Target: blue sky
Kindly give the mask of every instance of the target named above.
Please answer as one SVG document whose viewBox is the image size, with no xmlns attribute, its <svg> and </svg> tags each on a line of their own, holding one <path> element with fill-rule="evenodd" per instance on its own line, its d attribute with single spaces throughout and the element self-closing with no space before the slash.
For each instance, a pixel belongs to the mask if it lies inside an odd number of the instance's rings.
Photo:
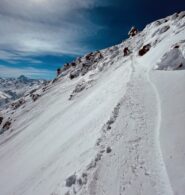
<svg viewBox="0 0 185 195">
<path fill-rule="evenodd" d="M 127 38 L 127 32 L 133 24 L 141 30 L 142 30 L 146 24 L 155 20 L 166 16 L 178 11 L 185 10 L 185 4 L 184 0 L 96 0 L 24 0 L 0 0 L 0 77 L 16 77 L 23 74 L 32 78 L 43 78 L 50 79 L 54 78 L 56 69 L 65 63 L 71 61 L 75 58 L 93 50 L 96 50 L 117 44 Z"/>
</svg>

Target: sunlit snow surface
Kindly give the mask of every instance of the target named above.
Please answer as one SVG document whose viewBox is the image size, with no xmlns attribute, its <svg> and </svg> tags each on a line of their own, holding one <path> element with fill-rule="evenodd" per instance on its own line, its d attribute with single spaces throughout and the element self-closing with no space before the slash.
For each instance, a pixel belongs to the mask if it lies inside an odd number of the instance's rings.
<svg viewBox="0 0 185 195">
<path fill-rule="evenodd" d="M 94 64 L 93 68 L 84 75 L 71 80 L 68 72 L 77 70 L 78 66 L 65 72 L 56 82 L 48 84 L 45 88 L 37 92 L 41 96 L 34 102 L 29 97 L 25 97 L 26 103 L 15 110 L 11 108 L 1 111 L 4 118 L 1 128 L 9 116 L 12 122 L 11 127 L 0 136 L 0 195 L 70 195 L 74 194 L 89 195 L 157 195 L 181 195 L 185 193 L 185 170 L 184 166 L 185 158 L 184 152 L 185 144 L 185 134 L 184 130 L 185 124 L 185 92 L 184 88 L 185 82 L 184 59 L 185 21 L 184 12 L 179 13 L 152 23 L 136 36 L 127 40 L 119 45 L 101 51 L 103 58 Z M 145 44 L 151 44 L 151 49 L 143 56 L 138 56 L 138 52 Z M 75 183 L 69 187 L 66 186 L 66 179 L 75 176 Z M 132 53 L 125 58 L 122 50 L 128 46 Z M 174 49 L 176 45 L 180 47 Z"/>
</svg>

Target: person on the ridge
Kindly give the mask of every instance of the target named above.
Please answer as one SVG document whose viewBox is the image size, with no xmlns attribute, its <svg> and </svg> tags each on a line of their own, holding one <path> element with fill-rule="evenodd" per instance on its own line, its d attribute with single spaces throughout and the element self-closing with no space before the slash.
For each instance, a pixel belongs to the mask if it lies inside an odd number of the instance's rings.
<svg viewBox="0 0 185 195">
<path fill-rule="evenodd" d="M 58 77 L 61 73 L 62 72 L 60 68 L 58 68 L 57 71 L 57 75 Z"/>
<path fill-rule="evenodd" d="M 131 52 L 128 48 L 129 47 L 125 47 L 123 51 L 124 52 L 124 56 L 128 56 Z"/>
<path fill-rule="evenodd" d="M 134 36 L 138 33 L 138 29 L 137 28 L 133 26 L 129 32 L 129 34 L 128 32 L 129 37 L 133 37 Z"/>
</svg>

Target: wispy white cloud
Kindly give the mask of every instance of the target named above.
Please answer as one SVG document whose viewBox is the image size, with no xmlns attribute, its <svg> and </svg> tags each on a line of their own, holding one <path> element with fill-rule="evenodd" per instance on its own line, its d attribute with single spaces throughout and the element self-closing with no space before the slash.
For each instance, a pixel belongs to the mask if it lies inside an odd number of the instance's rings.
<svg viewBox="0 0 185 195">
<path fill-rule="evenodd" d="M 38 69 L 31 67 L 17 68 L 19 67 L 9 67 L 4 65 L 0 65 L 0 77 L 19 77 L 20 75 L 24 75 L 31 78 L 41 79 L 42 78 L 47 79 L 45 78 L 50 79 L 52 79 L 54 76 L 55 72 L 53 71 L 48 70 L 44 69 Z"/>
<path fill-rule="evenodd" d="M 33 55 L 56 54 L 72 54 L 79 55 L 87 51 L 87 47 L 81 44 L 80 40 L 90 35 L 92 36 L 96 34 L 102 27 L 91 22 L 88 17 L 82 14 L 82 10 L 90 9 L 103 3 L 101 1 L 95 0 L 33 0 L 21 1 L 23 0 L 0 0 L 0 22 L 1 26 L 0 31 L 0 59 L 10 60 L 13 61 L 29 55 Z"/>
<path fill-rule="evenodd" d="M 42 61 L 34 59 L 30 57 L 29 58 L 30 54 L 24 53 L 19 53 L 12 51 L 6 51 L 0 50 L 0 59 L 8 62 L 13 64 L 21 61 L 24 62 L 26 62 L 34 64 L 41 64 L 42 62 Z"/>
</svg>

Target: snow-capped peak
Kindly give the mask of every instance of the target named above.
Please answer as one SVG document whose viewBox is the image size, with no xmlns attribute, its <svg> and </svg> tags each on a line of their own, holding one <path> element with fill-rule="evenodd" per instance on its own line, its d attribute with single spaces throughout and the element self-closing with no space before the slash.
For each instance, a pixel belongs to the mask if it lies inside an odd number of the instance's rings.
<svg viewBox="0 0 185 195">
<path fill-rule="evenodd" d="M 28 78 L 23 75 L 22 75 L 17 78 L 0 78 L 0 93 L 5 95 L 2 96 L 1 94 L 0 99 L 0 106 L 1 108 L 6 106 L 9 103 L 23 96 L 26 92 L 31 90 L 37 88 L 45 82 L 44 80 L 40 80 L 32 79 Z"/>
</svg>

